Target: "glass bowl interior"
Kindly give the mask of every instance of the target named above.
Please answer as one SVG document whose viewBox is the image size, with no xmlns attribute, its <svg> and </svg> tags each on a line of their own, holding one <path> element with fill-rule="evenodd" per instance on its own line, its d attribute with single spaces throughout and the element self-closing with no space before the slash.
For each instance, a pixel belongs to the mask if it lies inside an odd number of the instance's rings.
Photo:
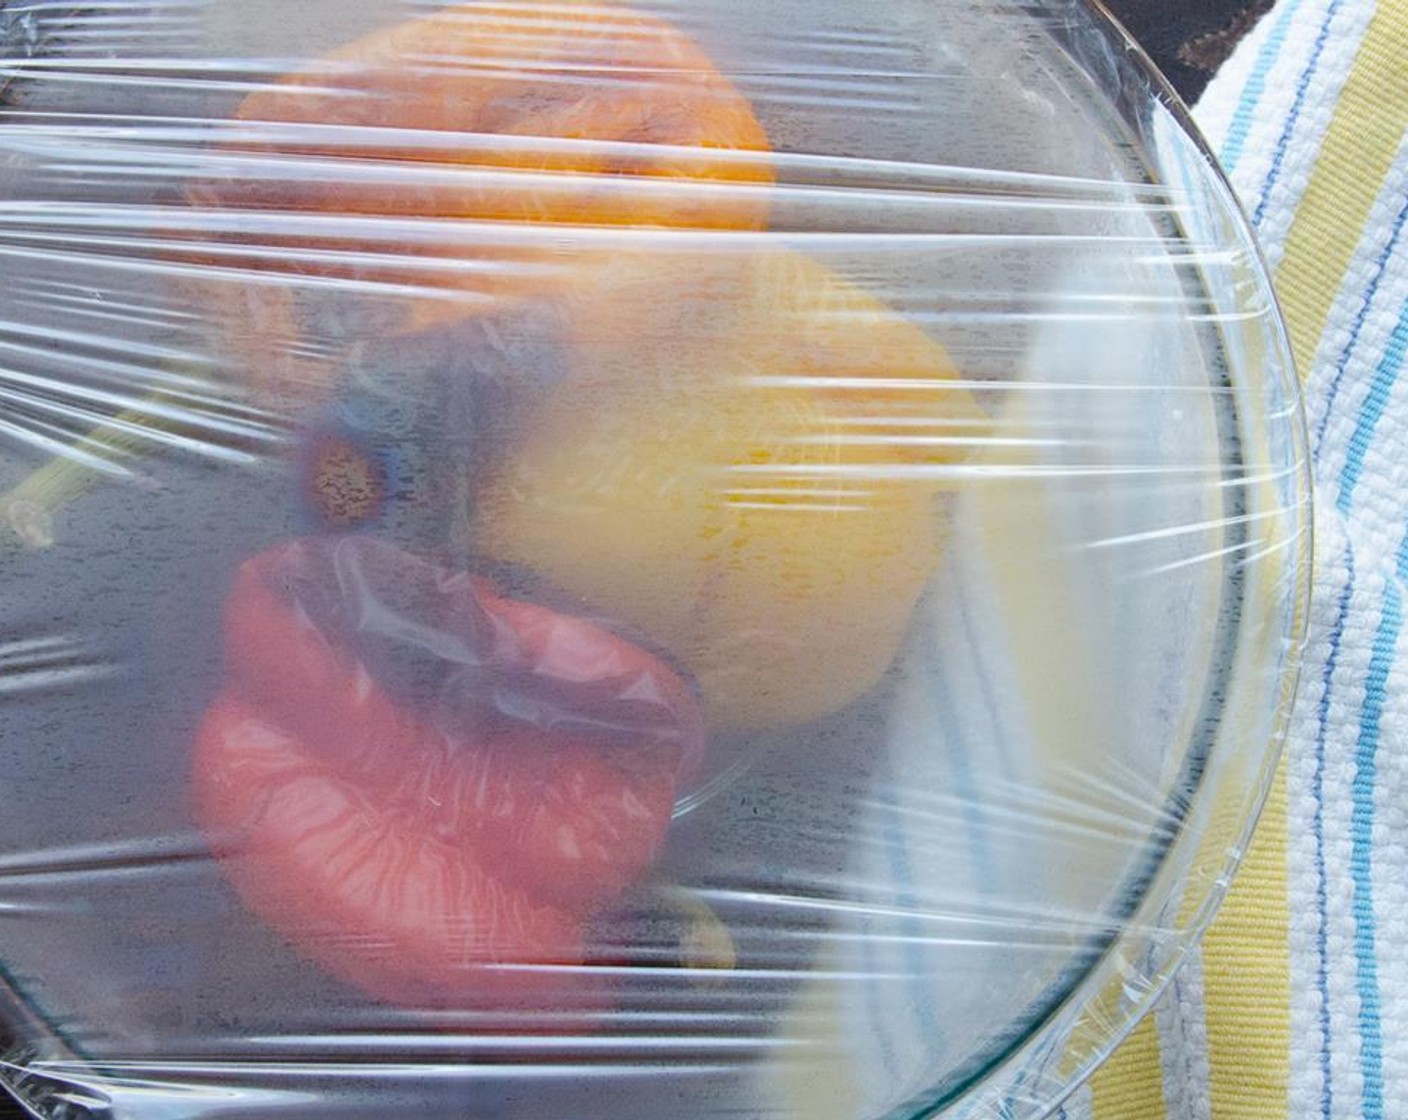
<svg viewBox="0 0 1408 1120">
<path fill-rule="evenodd" d="M 767 209 L 762 223 L 482 220 L 420 205 L 443 191 L 492 192 L 502 170 L 465 155 L 489 133 L 444 134 L 352 118 L 231 123 L 244 99 L 363 33 L 442 10 L 429 2 L 170 2 L 10 17 L 0 126 L 0 393 L 5 735 L 0 743 L 0 941 L 14 1037 L 4 1078 L 48 1116 L 78 1091 L 95 1116 L 383 1115 L 836 1117 L 1037 1115 L 1124 1032 L 1205 920 L 1259 805 L 1293 684 L 1308 560 L 1304 440 L 1287 349 L 1263 266 L 1224 183 L 1149 70 L 1085 5 L 942 0 L 653 3 L 630 10 L 679 31 L 719 68 L 766 132 L 771 183 L 750 175 L 757 151 L 723 151 L 705 202 Z M 493 558 L 550 586 L 696 678 L 710 722 L 703 766 L 685 783 L 648 874 L 585 925 L 582 961 L 500 965 L 568 975 L 553 1013 L 371 997 L 243 899 L 192 813 L 192 749 L 228 669 L 221 622 L 237 570 L 260 551 L 325 528 L 307 510 L 304 449 L 327 409 L 257 388 L 269 360 L 331 363 L 361 410 L 412 400 L 394 461 L 398 479 L 512 477 L 557 513 L 491 520 L 500 498 L 395 507 L 369 532 L 456 570 Z M 595 290 L 527 296 L 489 314 L 529 435 L 490 414 L 510 447 L 492 471 L 458 455 L 441 396 L 420 387 L 401 323 L 431 298 L 468 318 L 457 279 L 598 271 Z M 653 598 L 704 532 L 655 491 L 619 489 L 580 516 L 549 485 L 591 490 L 569 471 L 604 448 L 659 484 L 727 505 L 740 564 L 683 645 Z M 568 309 L 591 393 L 540 375 L 558 305 Z M 596 185 L 609 205 L 672 206 L 699 184 L 628 175 Z M 625 80 L 591 58 L 534 72 L 530 47 L 510 47 L 510 71 L 587 85 Z M 306 182 L 356 184 L 407 204 L 296 205 Z M 882 629 L 893 636 L 879 671 L 856 685 L 848 658 Z M 228 324 L 265 297 L 289 300 L 294 327 Z M 498 5 L 514 19 L 588 20 L 592 5 Z M 511 190 L 558 190 L 550 142 Z M 418 67 L 472 68 L 465 57 L 430 53 Z M 190 183 L 219 183 L 214 203 L 193 204 Z M 390 339 L 388 366 L 351 361 Z M 532 427 L 564 398 L 561 427 Z"/>
</svg>

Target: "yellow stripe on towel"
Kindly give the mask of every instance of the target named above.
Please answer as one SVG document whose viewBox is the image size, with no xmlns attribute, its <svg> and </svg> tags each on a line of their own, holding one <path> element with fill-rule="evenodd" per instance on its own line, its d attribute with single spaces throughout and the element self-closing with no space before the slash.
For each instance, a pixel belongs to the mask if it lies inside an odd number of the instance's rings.
<svg viewBox="0 0 1408 1120">
<path fill-rule="evenodd" d="M 1204 944 L 1206 1019 L 1211 1070 L 1211 1103 L 1213 1120 L 1287 1120 L 1289 1112 L 1290 982 L 1288 930 L 1286 774 L 1283 764 L 1241 871 Z M 1408 89 L 1408 0 L 1381 0 L 1342 92 L 1310 180 L 1289 231 L 1276 281 L 1301 376 L 1308 375 L 1325 329 L 1330 309 L 1404 134 Z M 1147 1086 L 1148 1043 L 1135 1037 L 1132 1057 L 1120 1051 L 1097 1081 L 1097 1116 L 1102 1120 L 1123 1120 L 1106 1102 L 1118 1100 L 1108 1082 L 1124 1075 L 1135 1085 Z"/>
<path fill-rule="evenodd" d="M 1286 778 L 1284 761 L 1277 773 L 1265 810 L 1233 889 L 1204 941 L 1205 1010 L 1211 1070 L 1211 1099 L 1213 1120 L 1288 1120 L 1290 1000 L 1286 846 L 1287 832 Z"/>
<path fill-rule="evenodd" d="M 1166 1112 L 1162 1086 L 1162 1073 L 1160 1049 L 1153 1016 L 1146 1016 L 1129 1037 L 1091 1079 L 1093 1114 L 1101 1120 L 1164 1120 Z"/>
<path fill-rule="evenodd" d="M 1351 257 L 1404 136 L 1408 103 L 1408 0 L 1380 0 L 1343 91 L 1307 188 L 1294 219 L 1275 280 L 1302 378 L 1310 371 L 1337 290 L 1343 285 Z M 1211 1063 L 1211 1090 L 1214 1120 L 1286 1120 L 1289 1110 L 1290 993 L 1287 884 L 1287 791 L 1283 764 L 1246 862 L 1205 944 L 1206 1009 Z"/>
<path fill-rule="evenodd" d="M 1343 90 L 1311 178 L 1293 220 L 1275 279 L 1302 378 L 1308 375 L 1335 295 L 1342 283 L 1360 235 L 1403 139 L 1408 98 L 1408 0 L 1380 0 Z"/>
</svg>

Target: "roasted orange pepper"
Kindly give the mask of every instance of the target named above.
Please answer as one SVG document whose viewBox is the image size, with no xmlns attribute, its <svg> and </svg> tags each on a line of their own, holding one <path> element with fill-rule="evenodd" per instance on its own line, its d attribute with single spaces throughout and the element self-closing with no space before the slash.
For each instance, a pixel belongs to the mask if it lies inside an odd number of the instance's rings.
<svg viewBox="0 0 1408 1120">
<path fill-rule="evenodd" d="M 469 3 L 363 37 L 248 96 L 235 112 L 236 128 L 211 158 L 212 172 L 189 185 L 188 200 L 222 227 L 173 252 L 204 267 L 204 277 L 183 280 L 199 304 L 213 311 L 243 379 L 265 403 L 291 407 L 321 398 L 328 369 L 360 338 L 390 336 L 480 310 L 512 296 L 592 283 L 582 275 L 611 255 L 544 226 L 759 229 L 766 220 L 771 169 L 767 138 L 747 102 L 691 40 L 665 21 L 614 6 L 570 0 L 552 4 Z"/>
</svg>

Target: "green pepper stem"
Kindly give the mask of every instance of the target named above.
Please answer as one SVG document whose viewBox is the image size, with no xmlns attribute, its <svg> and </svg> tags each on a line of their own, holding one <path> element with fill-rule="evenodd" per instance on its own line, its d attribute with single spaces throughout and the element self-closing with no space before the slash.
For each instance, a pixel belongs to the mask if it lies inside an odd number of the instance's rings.
<svg viewBox="0 0 1408 1120">
<path fill-rule="evenodd" d="M 138 406 L 124 410 L 87 432 L 0 496 L 0 547 L 48 548 L 54 543 L 53 516 L 105 479 L 126 473 L 119 463 L 122 458 L 141 454 L 153 431 L 172 431 L 180 426 L 179 421 L 155 408 Z M 152 407 L 167 399 L 164 393 L 152 393 L 143 402 Z"/>
</svg>

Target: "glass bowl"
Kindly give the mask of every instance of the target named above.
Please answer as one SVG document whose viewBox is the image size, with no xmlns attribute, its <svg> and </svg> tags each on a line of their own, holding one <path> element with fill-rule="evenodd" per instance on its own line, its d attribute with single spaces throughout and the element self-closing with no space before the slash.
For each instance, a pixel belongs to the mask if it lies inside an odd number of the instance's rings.
<svg viewBox="0 0 1408 1120">
<path fill-rule="evenodd" d="M 42 1117 L 806 1117 L 810 1120 L 1043 1116 L 1120 1041 L 1211 918 L 1264 796 L 1286 721 L 1305 622 L 1310 516 L 1299 394 L 1266 271 L 1228 189 L 1177 103 L 1134 46 L 1086 4 L 922 0 L 598 5 L 566 0 L 451 6 L 414 0 L 163 0 L 0 10 L 0 325 L 2 589 L 0 936 L 9 1035 L 1 1079 Z"/>
</svg>

